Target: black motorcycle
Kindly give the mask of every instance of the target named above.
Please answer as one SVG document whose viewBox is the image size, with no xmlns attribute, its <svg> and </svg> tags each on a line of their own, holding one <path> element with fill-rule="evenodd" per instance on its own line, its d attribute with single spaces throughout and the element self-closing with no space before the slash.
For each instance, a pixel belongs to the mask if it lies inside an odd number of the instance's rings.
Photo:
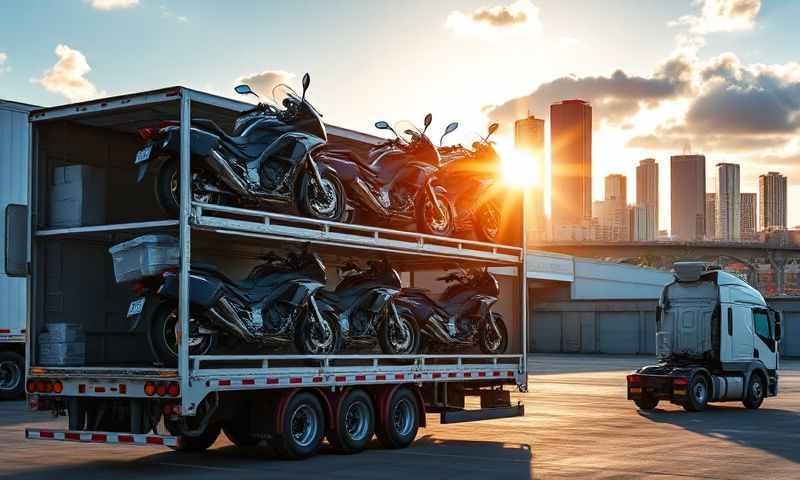
<svg viewBox="0 0 800 480">
<path fill-rule="evenodd" d="M 438 301 L 431 298 L 426 290 L 406 288 L 396 297 L 395 302 L 400 315 L 411 314 L 419 325 L 425 342 L 430 342 L 445 348 L 462 348 L 477 345 L 484 354 L 505 354 L 509 341 L 507 328 L 500 314 L 492 311 L 492 307 L 497 301 L 499 286 L 494 276 L 485 269 L 462 270 L 437 279 L 450 283 Z"/>
<path fill-rule="evenodd" d="M 501 215 L 499 206 L 501 202 L 500 194 L 502 193 L 498 177 L 502 167 L 500 158 L 489 139 L 499 126 L 496 122 L 489 126 L 488 134 L 479 141 L 472 144 L 472 151 L 460 145 L 438 148 L 443 163 L 431 180 L 434 185 L 442 186 L 455 210 L 455 232 L 467 232 L 474 231 L 478 240 L 496 244 L 500 230 Z"/>
<path fill-rule="evenodd" d="M 252 109 L 242 112 L 235 122 L 233 135 L 229 135 L 209 119 L 192 119 L 190 131 L 192 200 L 197 202 L 260 208 L 268 206 L 292 211 L 296 209 L 305 216 L 323 220 L 340 221 L 345 218 L 347 202 L 342 184 L 330 169 L 318 166 L 313 156 L 316 150 L 327 142 L 327 133 L 321 116 L 305 98 L 310 78 L 307 73 L 303 78 L 303 94 L 298 96 L 289 86 L 280 84 L 273 91 L 274 104 L 260 103 Z M 141 128 L 138 135 L 148 144 L 136 154 L 135 163 L 139 168 L 137 181 L 141 182 L 153 161 L 159 164 L 155 178 L 155 192 L 160 205 L 169 215 L 176 215 L 179 208 L 180 125 L 176 122 L 163 122 L 160 128 Z M 236 93 L 257 95 L 246 84 L 235 87 Z"/>
<path fill-rule="evenodd" d="M 318 256 L 303 250 L 283 258 L 270 254 L 264 258 L 265 263 L 255 266 L 245 280 L 236 281 L 229 278 L 214 265 L 193 263 L 190 270 L 189 297 L 190 306 L 189 335 L 190 355 L 209 355 L 218 344 L 222 335 L 232 337 L 235 343 L 245 343 L 260 346 L 287 346 L 294 342 L 297 351 L 308 354 L 322 354 L 332 352 L 338 343 L 336 326 L 319 315 L 313 296 L 326 283 L 326 270 Z M 156 359 L 162 364 L 172 366 L 176 365 L 178 348 L 178 274 L 173 268 L 152 279 L 146 286 L 145 297 L 133 301 L 154 305 L 145 312 L 150 343 Z M 143 311 L 143 306 L 139 304 L 137 311 Z"/>
<path fill-rule="evenodd" d="M 347 263 L 338 270 L 343 278 L 334 291 L 318 290 L 315 296 L 321 315 L 329 322 L 337 322 L 339 330 L 337 338 L 341 343 L 337 345 L 338 349 L 345 349 L 349 347 L 375 347 L 376 340 L 384 354 L 409 354 L 418 351 L 420 339 L 418 328 L 414 319 L 407 313 L 403 315 L 399 314 L 392 301 L 402 288 L 400 276 L 385 257 L 382 261 L 370 261 L 365 269 L 352 262 Z"/>
<path fill-rule="evenodd" d="M 424 233 L 448 236 L 454 232 L 454 208 L 443 187 L 434 185 L 430 179 L 440 166 L 440 157 L 436 148 L 425 134 L 432 121 L 432 116 L 427 114 L 424 121 L 424 128 L 421 132 L 409 122 L 399 122 L 394 129 L 386 122 L 380 121 L 375 124 L 376 128 L 393 132 L 397 138 L 380 144 L 370 149 L 366 156 L 352 150 L 343 150 L 325 147 L 318 156 L 319 162 L 332 168 L 345 185 L 348 197 L 355 205 L 354 214 L 356 218 L 364 216 L 366 221 L 350 219 L 351 222 L 389 224 L 404 226 L 416 222 L 419 230 Z"/>
</svg>

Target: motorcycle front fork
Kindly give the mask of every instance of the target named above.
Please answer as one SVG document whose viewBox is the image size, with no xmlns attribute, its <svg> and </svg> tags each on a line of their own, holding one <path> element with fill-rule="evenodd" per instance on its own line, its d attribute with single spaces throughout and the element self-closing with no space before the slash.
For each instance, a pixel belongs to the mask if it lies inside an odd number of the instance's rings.
<svg viewBox="0 0 800 480">
<path fill-rule="evenodd" d="M 439 201 L 434 188 L 431 182 L 427 180 L 426 184 L 426 188 L 429 196 L 440 218 L 444 218 L 445 214 L 441 204 Z"/>
<path fill-rule="evenodd" d="M 323 187 L 323 183 L 319 169 L 315 161 L 309 153 L 307 156 L 307 167 L 311 172 L 317 187 L 323 194 L 327 193 Z"/>
</svg>

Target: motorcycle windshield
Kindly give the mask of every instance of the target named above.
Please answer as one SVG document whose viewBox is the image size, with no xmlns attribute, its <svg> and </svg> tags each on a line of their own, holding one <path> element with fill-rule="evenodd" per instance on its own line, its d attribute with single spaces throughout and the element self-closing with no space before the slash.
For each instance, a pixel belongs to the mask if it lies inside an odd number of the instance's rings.
<svg viewBox="0 0 800 480">
<path fill-rule="evenodd" d="M 301 130 L 321 138 L 327 142 L 327 135 L 322 116 L 310 103 L 295 92 L 292 88 L 285 84 L 279 84 L 273 88 L 272 96 L 274 102 L 279 110 L 284 111 L 288 110 L 288 105 L 294 104 L 298 116 L 294 118 Z"/>
<path fill-rule="evenodd" d="M 441 159 L 437 149 L 426 135 L 421 132 L 411 121 L 404 120 L 399 122 L 395 126 L 395 131 L 400 138 L 409 147 L 409 152 L 414 154 L 417 160 L 439 167 Z"/>
</svg>

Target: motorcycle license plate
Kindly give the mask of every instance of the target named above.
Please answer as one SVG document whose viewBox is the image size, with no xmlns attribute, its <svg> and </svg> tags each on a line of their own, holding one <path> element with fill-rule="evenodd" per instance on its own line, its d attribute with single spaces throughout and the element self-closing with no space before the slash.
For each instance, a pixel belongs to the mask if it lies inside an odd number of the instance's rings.
<svg viewBox="0 0 800 480">
<path fill-rule="evenodd" d="M 148 146 L 138 151 L 136 155 L 135 164 L 147 161 L 150 157 L 152 150 L 152 145 L 148 145 Z"/>
<path fill-rule="evenodd" d="M 131 317 L 139 315 L 143 310 L 145 302 L 145 298 L 144 297 L 133 300 L 129 305 L 127 317 Z"/>
</svg>

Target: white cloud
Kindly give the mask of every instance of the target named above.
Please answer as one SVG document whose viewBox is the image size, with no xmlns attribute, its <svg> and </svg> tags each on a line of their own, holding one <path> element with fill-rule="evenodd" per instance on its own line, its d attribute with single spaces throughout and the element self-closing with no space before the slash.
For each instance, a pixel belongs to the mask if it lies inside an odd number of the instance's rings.
<svg viewBox="0 0 800 480">
<path fill-rule="evenodd" d="M 240 77 L 235 81 L 235 85 L 243 84 L 247 84 L 257 93 L 262 97 L 271 97 L 273 88 L 279 84 L 284 83 L 288 84 L 295 75 L 286 71 L 276 70 L 271 71 L 264 71 L 260 73 L 254 73 Z"/>
<path fill-rule="evenodd" d="M 716 32 L 729 32 L 750 30 L 755 27 L 756 19 L 761 7 L 761 0 L 695 0 L 695 4 L 700 7 L 699 15 L 689 15 L 681 17 L 669 25 L 673 26 L 688 25 L 692 33 L 701 35 Z"/>
<path fill-rule="evenodd" d="M 181 23 L 189 23 L 189 18 L 184 15 L 178 15 L 165 6 L 160 4 L 160 9 L 162 17 L 167 19 L 171 19 L 173 18 L 177 21 Z"/>
<path fill-rule="evenodd" d="M 11 70 L 10 66 L 7 66 L 6 63 L 8 59 L 8 55 L 4 52 L 0 52 L 0 74 Z"/>
<path fill-rule="evenodd" d="M 54 50 L 58 60 L 53 67 L 45 72 L 42 78 L 35 80 L 51 92 L 61 94 L 72 102 L 83 101 L 105 95 L 104 91 L 99 91 L 94 84 L 84 76 L 92 70 L 86 58 L 81 52 L 63 44 L 59 44 Z"/>
<path fill-rule="evenodd" d="M 528 0 L 518 0 L 512 4 L 478 8 L 471 13 L 464 13 L 460 11 L 454 11 L 449 14 L 445 23 L 446 27 L 461 35 L 474 36 L 539 35 L 542 30 L 542 26 L 539 14 L 539 8 Z"/>
<path fill-rule="evenodd" d="M 89 0 L 90 5 L 97 10 L 108 11 L 116 9 L 123 9 L 133 7 L 139 4 L 139 0 Z"/>
</svg>

